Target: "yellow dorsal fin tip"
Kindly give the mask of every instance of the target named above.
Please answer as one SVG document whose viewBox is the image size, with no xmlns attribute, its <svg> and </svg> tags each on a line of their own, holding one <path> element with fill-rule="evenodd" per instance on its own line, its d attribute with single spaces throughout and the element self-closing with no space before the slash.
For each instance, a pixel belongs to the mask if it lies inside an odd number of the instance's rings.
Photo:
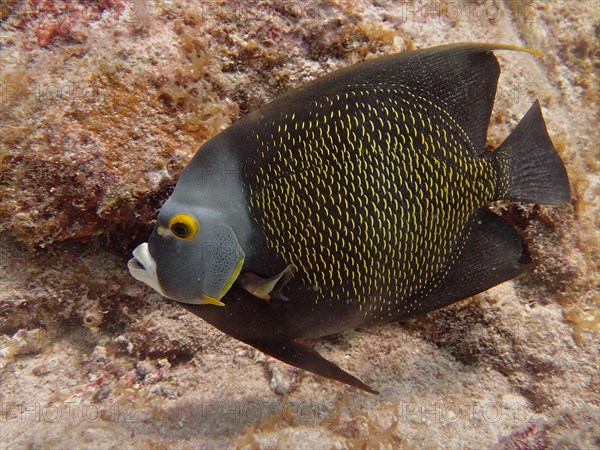
<svg viewBox="0 0 600 450">
<path fill-rule="evenodd" d="M 545 57 L 544 54 L 537 50 L 522 46 L 517 45 L 505 44 L 497 44 L 498 46 L 498 50 L 511 50 L 524 52 L 529 53 L 535 56 L 539 57 L 543 59 Z"/>
</svg>

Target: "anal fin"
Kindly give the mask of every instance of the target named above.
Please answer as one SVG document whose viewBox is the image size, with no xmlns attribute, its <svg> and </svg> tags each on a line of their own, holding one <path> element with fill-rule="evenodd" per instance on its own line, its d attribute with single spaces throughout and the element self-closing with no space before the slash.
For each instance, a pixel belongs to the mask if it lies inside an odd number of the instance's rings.
<svg viewBox="0 0 600 450">
<path fill-rule="evenodd" d="M 317 351 L 303 343 L 296 341 L 256 341 L 254 342 L 246 341 L 246 343 L 269 355 L 274 357 L 286 363 L 321 376 L 332 379 L 373 394 L 379 394 L 379 392 L 373 389 L 354 376 L 348 373 L 332 362 L 321 356 Z"/>
<path fill-rule="evenodd" d="M 523 248 L 521 239 L 513 226 L 486 208 L 482 208 L 476 217 L 476 224 L 470 235 L 460 256 L 440 285 L 420 300 L 420 305 L 414 315 L 422 314 L 451 304 L 460 300 L 474 295 L 515 277 L 531 269 L 533 264 Z"/>
</svg>

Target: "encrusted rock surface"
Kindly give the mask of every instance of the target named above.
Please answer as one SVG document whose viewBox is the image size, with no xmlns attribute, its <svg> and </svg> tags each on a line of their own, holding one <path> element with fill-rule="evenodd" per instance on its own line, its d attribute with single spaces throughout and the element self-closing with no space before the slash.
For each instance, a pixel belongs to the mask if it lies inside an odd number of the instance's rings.
<svg viewBox="0 0 600 450">
<path fill-rule="evenodd" d="M 598 264 L 599 224 L 598 32 L 600 19 L 594 0 L 543 2 L 356 1 L 164 2 L 3 1 L 0 41 L 1 84 L 0 185 L 0 448 L 189 448 L 193 447 L 292 448 L 591 448 L 600 446 L 600 305 Z M 541 101 L 549 132 L 567 167 L 573 190 L 573 203 L 559 208 L 501 203 L 494 206 L 519 227 L 538 266 L 535 271 L 461 303 L 407 323 L 349 332 L 315 341 L 318 350 L 383 393 L 374 397 L 284 365 L 222 334 L 130 278 L 124 265 L 133 247 L 147 237 L 158 208 L 199 145 L 232 122 L 290 88 L 354 62 L 407 49 L 460 41 L 504 42 L 530 46 L 544 53 L 544 60 L 512 52 L 497 52 L 503 71 L 489 133 L 489 148 L 499 145 L 537 97 Z"/>
</svg>

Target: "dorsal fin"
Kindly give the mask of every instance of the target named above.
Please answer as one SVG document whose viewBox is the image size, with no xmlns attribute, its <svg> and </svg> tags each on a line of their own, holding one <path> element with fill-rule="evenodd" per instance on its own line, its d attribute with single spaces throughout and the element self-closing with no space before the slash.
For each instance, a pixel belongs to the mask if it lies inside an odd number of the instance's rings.
<svg viewBox="0 0 600 450">
<path fill-rule="evenodd" d="M 449 114 L 466 132 L 474 146 L 475 154 L 479 156 L 484 152 L 488 126 L 494 102 L 500 71 L 498 62 L 492 50 L 510 50 L 527 52 L 539 56 L 543 56 L 538 52 L 526 48 L 510 45 L 488 43 L 459 43 L 440 46 L 412 52 L 398 66 L 398 70 L 393 69 L 385 75 L 389 82 L 404 83 L 419 91 L 422 96 L 432 101 L 436 98 L 445 105 L 445 109 Z"/>
<path fill-rule="evenodd" d="M 539 52 L 516 46 L 500 44 L 459 43 L 400 53 L 358 63 L 316 80 L 284 95 L 262 109 L 260 113 L 265 114 L 272 109 L 291 111 L 308 101 L 321 99 L 325 96 L 338 94 L 347 86 L 383 87 L 392 88 L 401 86 L 443 108 L 468 135 L 474 147 L 473 151 L 477 155 L 481 155 L 485 147 L 488 125 L 494 101 L 500 69 L 492 50 L 509 50 L 524 51 L 540 56 Z"/>
</svg>

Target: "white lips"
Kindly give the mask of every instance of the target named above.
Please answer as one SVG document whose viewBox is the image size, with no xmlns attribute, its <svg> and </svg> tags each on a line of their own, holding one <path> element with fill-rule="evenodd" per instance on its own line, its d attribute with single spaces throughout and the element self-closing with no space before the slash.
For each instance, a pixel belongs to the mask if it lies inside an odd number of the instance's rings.
<svg viewBox="0 0 600 450">
<path fill-rule="evenodd" d="M 149 251 L 147 243 L 141 243 L 133 252 L 133 258 L 128 261 L 128 269 L 131 275 L 137 280 L 146 284 L 162 295 L 166 297 L 161 288 L 158 279 L 156 269 L 156 264 Z"/>
</svg>

